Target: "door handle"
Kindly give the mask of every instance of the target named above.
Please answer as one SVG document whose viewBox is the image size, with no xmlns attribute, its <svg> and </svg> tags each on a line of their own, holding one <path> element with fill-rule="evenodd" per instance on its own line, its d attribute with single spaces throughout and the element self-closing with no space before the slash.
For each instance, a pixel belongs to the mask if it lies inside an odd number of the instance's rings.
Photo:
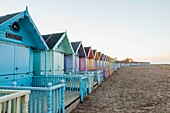
<svg viewBox="0 0 170 113">
<path fill-rule="evenodd" d="M 18 70 L 20 68 L 17 67 L 14 69 Z"/>
</svg>

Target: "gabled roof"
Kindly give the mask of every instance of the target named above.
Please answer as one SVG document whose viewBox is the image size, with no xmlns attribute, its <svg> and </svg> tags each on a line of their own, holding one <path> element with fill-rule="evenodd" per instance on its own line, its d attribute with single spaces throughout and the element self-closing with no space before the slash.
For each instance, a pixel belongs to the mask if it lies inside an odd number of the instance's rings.
<svg viewBox="0 0 170 113">
<path fill-rule="evenodd" d="M 77 41 L 79 42 L 71 42 L 71 44 L 75 54 L 79 55 L 79 57 L 86 57 L 86 53 L 83 46 L 81 41 Z"/>
<path fill-rule="evenodd" d="M 48 47 L 44 41 L 36 26 L 33 21 L 28 12 L 28 8 L 26 6 L 26 10 L 21 12 L 10 14 L 4 16 L 0 16 L 0 31 L 3 31 L 1 35 L 1 36 L 0 40 L 14 43 L 23 45 L 34 48 L 41 49 L 48 49 Z M 11 24 L 15 23 L 13 22 L 17 22 L 21 27 L 19 28 L 25 32 L 16 31 L 18 32 L 16 32 L 11 29 L 10 28 Z M 19 41 L 14 39 L 10 39 L 6 38 L 5 32 L 6 33 L 10 32 L 13 36 L 14 35 L 22 37 L 22 40 Z M 4 27 L 8 29 L 9 27 L 9 30 L 4 29 Z"/>
<path fill-rule="evenodd" d="M 92 50 L 94 55 L 96 54 L 97 50 Z"/>
<path fill-rule="evenodd" d="M 97 49 L 93 50 L 94 58 L 95 60 L 99 60 L 99 56 L 97 50 L 95 50 Z"/>
<path fill-rule="evenodd" d="M 91 47 L 84 47 L 87 57 L 89 53 Z"/>
<path fill-rule="evenodd" d="M 49 49 L 53 49 L 53 50 L 57 49 L 57 51 L 63 52 L 65 54 L 73 54 L 74 52 L 73 47 L 72 49 L 71 43 L 70 43 L 68 38 L 66 32 L 61 32 L 63 33 L 55 33 L 51 34 L 43 35 L 42 36 L 47 45 L 48 45 Z"/>
<path fill-rule="evenodd" d="M 6 21 L 19 14 L 20 13 L 22 12 L 17 12 L 19 13 L 8 14 L 4 16 L 0 16 L 0 24 L 1 24 Z"/>
<path fill-rule="evenodd" d="M 101 60 L 102 53 L 100 52 L 98 52 L 99 61 L 100 60 Z"/>
<path fill-rule="evenodd" d="M 104 54 L 101 54 L 100 60 L 104 60 Z"/>
<path fill-rule="evenodd" d="M 92 59 L 94 58 L 94 55 L 92 50 L 91 47 L 84 47 L 87 57 L 87 58 Z"/>
<path fill-rule="evenodd" d="M 79 46 L 81 43 L 81 41 L 77 41 L 79 42 L 71 42 L 71 44 L 75 53 L 78 51 L 79 47 Z"/>
<path fill-rule="evenodd" d="M 49 49 L 53 49 L 53 48 L 59 40 L 59 39 L 63 37 L 61 36 L 65 33 L 56 33 L 54 34 L 42 35 L 43 38 L 47 45 L 48 45 Z"/>
</svg>

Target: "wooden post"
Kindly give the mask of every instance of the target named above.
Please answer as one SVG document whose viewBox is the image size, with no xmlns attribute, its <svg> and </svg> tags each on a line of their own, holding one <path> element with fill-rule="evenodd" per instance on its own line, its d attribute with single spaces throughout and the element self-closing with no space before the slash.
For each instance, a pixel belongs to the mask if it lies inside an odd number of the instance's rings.
<svg viewBox="0 0 170 113">
<path fill-rule="evenodd" d="M 16 99 L 17 98 L 13 99 L 13 108 L 12 112 L 15 113 L 16 111 L 17 106 L 16 103 Z"/>
<path fill-rule="evenodd" d="M 0 113 L 2 112 L 2 103 L 0 103 Z"/>
<path fill-rule="evenodd" d="M 45 50 L 45 60 L 44 58 L 45 62 L 45 71 L 44 75 L 47 76 L 47 50 Z"/>
<path fill-rule="evenodd" d="M 79 79 L 80 81 L 80 101 L 83 102 L 83 85 L 82 76 L 81 74 Z"/>
<path fill-rule="evenodd" d="M 52 83 L 50 81 L 48 84 L 49 91 L 48 89 L 47 94 L 47 113 L 52 113 L 51 102 L 52 104 L 52 98 L 51 100 L 52 94 L 52 90 L 51 92 L 50 87 L 52 87 Z"/>
<path fill-rule="evenodd" d="M 6 102 L 3 102 L 3 111 L 2 109 L 3 113 L 7 112 L 6 111 Z"/>
<path fill-rule="evenodd" d="M 11 113 L 11 100 L 9 100 L 8 103 L 8 108 L 7 113 Z"/>
<path fill-rule="evenodd" d="M 22 96 L 22 113 L 28 113 L 28 104 L 29 98 L 29 94 Z"/>
<path fill-rule="evenodd" d="M 17 100 L 17 106 L 16 113 L 20 113 L 20 97 L 18 97 Z"/>
<path fill-rule="evenodd" d="M 61 80 L 61 82 L 64 86 L 62 89 L 61 87 L 61 107 L 62 105 L 61 109 L 62 107 L 62 113 L 65 113 L 65 85 L 65 81 L 63 80 Z"/>
</svg>

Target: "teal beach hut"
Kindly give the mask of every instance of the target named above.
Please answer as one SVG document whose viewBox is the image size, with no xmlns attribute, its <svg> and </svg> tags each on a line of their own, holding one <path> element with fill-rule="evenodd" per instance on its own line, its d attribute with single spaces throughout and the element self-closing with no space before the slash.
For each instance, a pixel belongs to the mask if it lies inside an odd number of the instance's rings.
<svg viewBox="0 0 170 113">
<path fill-rule="evenodd" d="M 72 52 L 74 52 L 70 43 L 69 42 L 66 32 L 62 32 L 64 33 L 58 33 L 43 35 L 42 36 L 47 45 L 49 49 L 47 52 L 47 53 L 44 52 L 46 51 L 34 51 L 34 68 L 35 76 L 40 75 L 46 75 L 44 74 L 51 75 L 59 75 L 64 74 L 64 55 L 69 55 L 74 53 Z M 46 55 L 46 67 L 47 68 L 45 71 L 45 65 L 44 54 L 48 54 Z"/>
<path fill-rule="evenodd" d="M 25 11 L 6 15 L 4 16 L 0 16 L 0 84 L 3 85 L 12 85 L 12 81 L 16 81 L 18 86 L 27 86 L 31 84 L 31 78 L 33 75 L 33 50 L 47 50 L 48 48 L 34 23 L 29 14 L 27 8 Z"/>
</svg>

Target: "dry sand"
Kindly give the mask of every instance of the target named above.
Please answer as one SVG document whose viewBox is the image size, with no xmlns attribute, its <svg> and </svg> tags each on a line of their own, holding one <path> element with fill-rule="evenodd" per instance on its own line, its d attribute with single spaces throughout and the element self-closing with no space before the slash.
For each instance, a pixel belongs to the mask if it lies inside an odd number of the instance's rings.
<svg viewBox="0 0 170 113">
<path fill-rule="evenodd" d="M 126 67 L 120 69 L 115 73 L 111 76 L 110 76 L 108 80 L 104 81 L 103 82 L 101 86 L 100 86 L 95 90 L 87 97 L 86 97 L 84 102 L 79 104 L 71 113 L 170 113 L 170 65 L 152 65 L 148 66 L 128 67 Z"/>
</svg>

